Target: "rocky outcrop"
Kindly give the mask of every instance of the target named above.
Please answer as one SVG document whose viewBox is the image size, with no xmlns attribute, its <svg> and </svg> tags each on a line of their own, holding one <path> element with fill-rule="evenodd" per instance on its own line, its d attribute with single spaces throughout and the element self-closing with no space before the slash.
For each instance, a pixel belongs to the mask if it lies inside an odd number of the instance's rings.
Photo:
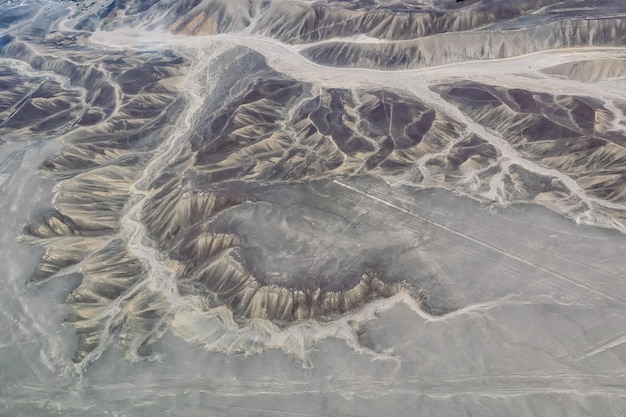
<svg viewBox="0 0 626 417">
<path fill-rule="evenodd" d="M 476 60 L 500 59 L 513 57 L 540 51 L 561 48 L 621 46 L 626 42 L 626 18 L 604 18 L 602 19 L 580 19 L 557 21 L 536 26 L 503 30 L 499 29 L 443 34 L 410 41 L 376 43 L 331 41 L 304 48 L 301 53 L 309 59 L 319 64 L 331 66 L 371 68 L 390 70 L 420 68 Z"/>
</svg>

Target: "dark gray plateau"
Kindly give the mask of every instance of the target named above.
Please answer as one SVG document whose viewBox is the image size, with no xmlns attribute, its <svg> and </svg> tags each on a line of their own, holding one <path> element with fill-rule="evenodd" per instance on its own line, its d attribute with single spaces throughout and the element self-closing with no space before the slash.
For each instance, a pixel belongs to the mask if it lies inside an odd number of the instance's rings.
<svg viewBox="0 0 626 417">
<path fill-rule="evenodd" d="M 0 1 L 0 267 L 5 277 L 0 292 L 0 414 L 9 416 L 148 415 L 283 416 L 479 416 L 620 416 L 626 408 L 624 377 L 626 301 L 626 37 L 626 5 L 620 0 L 186 0 Z"/>
</svg>

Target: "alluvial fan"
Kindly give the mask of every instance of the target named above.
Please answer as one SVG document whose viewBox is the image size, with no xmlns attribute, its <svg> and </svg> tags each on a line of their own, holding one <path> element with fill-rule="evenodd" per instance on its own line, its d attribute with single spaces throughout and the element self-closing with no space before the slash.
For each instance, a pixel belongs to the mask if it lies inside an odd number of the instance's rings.
<svg viewBox="0 0 626 417">
<path fill-rule="evenodd" d="M 98 357 L 113 340 L 119 340 L 132 358 L 147 349 L 178 313 L 227 309 L 235 327 L 247 328 L 257 319 L 278 331 L 305 320 L 333 321 L 374 301 L 405 293 L 430 314 L 444 314 L 463 305 L 435 286 L 437 267 L 421 256 L 413 239 L 429 240 L 425 230 L 410 238 L 400 235 L 391 247 L 373 217 L 357 204 L 336 202 L 360 193 L 341 178 L 370 178 L 418 189 L 442 187 L 485 201 L 500 203 L 537 202 L 578 221 L 625 230 L 623 129 L 619 128 L 623 102 L 596 89 L 570 94 L 566 88 L 539 88 L 532 80 L 551 78 L 551 83 L 599 83 L 623 77 L 618 56 L 589 60 L 585 57 L 529 70 L 527 75 L 502 68 L 502 83 L 495 85 L 477 75 L 462 80 L 428 71 L 402 74 L 396 83 L 363 70 L 364 82 L 330 82 L 288 65 L 271 53 L 281 46 L 257 38 L 257 34 L 296 45 L 304 57 L 327 65 L 401 69 L 475 59 L 507 57 L 548 48 L 621 44 L 621 17 L 598 14 L 588 18 L 560 16 L 557 1 L 527 1 L 519 4 L 480 2 L 464 5 L 441 2 L 358 5 L 354 3 L 218 2 L 168 2 L 74 5 L 61 31 L 38 40 L 36 28 L 27 28 L 3 41 L 4 83 L 16 85 L 6 91 L 3 128 L 9 138 L 27 132 L 56 132 L 65 138 L 65 148 L 45 161 L 41 168 L 59 180 L 53 209 L 25 229 L 25 237 L 47 248 L 30 281 L 36 283 L 77 270 L 84 275 L 81 285 L 68 296 L 72 321 L 82 340 L 75 359 L 81 366 Z M 521 45 L 515 40 L 527 38 L 529 13 L 542 7 L 559 17 L 531 29 L 552 34 Z M 125 27 L 194 35 L 229 34 L 210 38 L 183 38 L 164 35 L 162 40 L 133 36 Z M 332 191 L 336 201 L 306 196 L 335 185 L 346 185 Z M 411 253 L 410 259 L 395 259 L 398 253 Z"/>
</svg>

